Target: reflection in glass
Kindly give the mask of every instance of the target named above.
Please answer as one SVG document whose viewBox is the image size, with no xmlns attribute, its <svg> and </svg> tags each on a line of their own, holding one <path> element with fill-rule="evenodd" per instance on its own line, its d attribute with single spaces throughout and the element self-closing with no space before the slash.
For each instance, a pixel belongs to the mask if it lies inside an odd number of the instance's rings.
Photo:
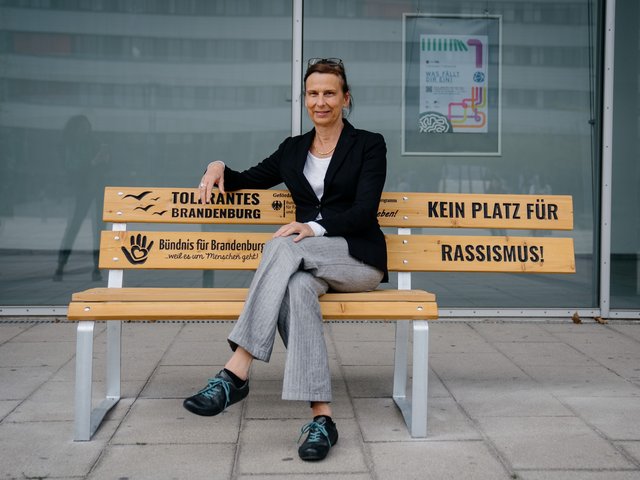
<svg viewBox="0 0 640 480">
<path fill-rule="evenodd" d="M 85 115 L 75 115 L 68 120 L 64 128 L 62 136 L 62 155 L 65 178 L 69 181 L 69 190 L 74 198 L 74 206 L 66 225 L 58 255 L 58 262 L 53 278 L 54 282 L 63 280 L 64 268 L 69 258 L 74 241 L 85 217 L 89 214 L 92 220 L 93 246 L 92 256 L 93 260 L 92 280 L 97 281 L 102 279 L 98 265 L 99 255 L 99 233 L 102 228 L 101 216 L 103 207 L 102 197 L 102 191 L 104 187 L 104 177 L 109 165 L 109 151 L 107 143 L 100 145 L 94 135 L 90 121 Z"/>
</svg>

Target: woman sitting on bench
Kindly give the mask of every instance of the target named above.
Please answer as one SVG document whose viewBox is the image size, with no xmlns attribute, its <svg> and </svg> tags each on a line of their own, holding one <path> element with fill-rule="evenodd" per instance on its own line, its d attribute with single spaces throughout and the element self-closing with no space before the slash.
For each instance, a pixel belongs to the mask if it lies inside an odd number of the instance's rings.
<svg viewBox="0 0 640 480">
<path fill-rule="evenodd" d="M 263 257 L 252 281 L 243 311 L 228 338 L 233 353 L 223 369 L 200 391 L 184 401 L 185 408 L 198 415 L 213 416 L 246 397 L 249 391 L 249 371 L 253 358 L 269 362 L 277 329 L 287 349 L 282 399 L 310 401 L 313 419 L 301 429 L 309 435 L 298 450 L 301 460 L 323 460 L 338 440 L 337 428 L 331 417 L 331 377 L 318 297 L 330 290 L 341 292 L 357 292 L 373 290 L 388 277 L 385 240 L 377 220 L 377 211 L 386 176 L 386 145 L 382 135 L 356 129 L 342 117 L 351 109 L 351 96 L 343 63 L 339 58 L 310 59 L 305 76 L 305 106 L 315 128 L 303 135 L 287 138 L 273 154 L 255 166 L 242 172 L 234 171 L 220 161 L 210 162 L 200 184 L 201 202 L 209 203 L 214 185 L 222 192 L 229 190 L 270 188 L 283 182 L 289 190 L 296 205 L 296 221 L 279 228 L 264 248 Z"/>
</svg>

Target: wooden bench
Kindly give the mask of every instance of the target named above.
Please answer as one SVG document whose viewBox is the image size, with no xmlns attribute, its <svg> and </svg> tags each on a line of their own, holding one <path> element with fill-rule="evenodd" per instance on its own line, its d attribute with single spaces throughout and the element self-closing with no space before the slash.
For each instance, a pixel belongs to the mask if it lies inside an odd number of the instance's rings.
<svg viewBox="0 0 640 480">
<path fill-rule="evenodd" d="M 263 245 L 273 233 L 238 231 L 237 225 L 280 225 L 294 220 L 295 207 L 288 192 L 281 190 L 246 190 L 221 194 L 214 190 L 212 205 L 199 204 L 197 189 L 106 187 L 103 220 L 113 223 L 112 230 L 101 232 L 100 268 L 109 270 L 108 287 L 91 289 L 73 294 L 68 310 L 68 320 L 78 321 L 77 338 L 75 404 L 75 440 L 90 440 L 105 415 L 120 399 L 121 321 L 190 320 L 236 320 L 243 306 L 246 288 L 123 288 L 123 271 L 136 269 L 181 270 L 254 270 L 259 262 Z M 397 273 L 397 289 L 381 289 L 373 292 L 349 294 L 329 293 L 321 297 L 321 307 L 325 320 L 396 320 L 393 398 L 401 410 L 412 436 L 425 437 L 427 433 L 427 406 L 429 321 L 438 317 L 435 295 L 422 290 L 411 290 L 411 272 L 430 271 L 540 273 L 571 273 L 576 271 L 572 238 L 505 236 L 433 235 L 412 234 L 411 228 L 445 227 L 493 229 L 569 230 L 573 228 L 571 196 L 557 196 L 403 193 L 385 192 L 377 214 L 382 227 L 398 227 L 397 234 L 386 234 L 389 270 Z M 106 396 L 98 407 L 92 407 L 92 366 L 94 321 L 107 321 L 107 349 Z M 127 231 L 127 223 L 175 225 L 173 231 Z M 412 324 L 413 338 L 412 387 L 408 394 L 408 348 Z M 200 227 L 187 231 L 175 224 L 192 224 Z M 202 231 L 201 225 L 209 225 L 208 230 L 226 228 L 220 231 Z"/>
</svg>

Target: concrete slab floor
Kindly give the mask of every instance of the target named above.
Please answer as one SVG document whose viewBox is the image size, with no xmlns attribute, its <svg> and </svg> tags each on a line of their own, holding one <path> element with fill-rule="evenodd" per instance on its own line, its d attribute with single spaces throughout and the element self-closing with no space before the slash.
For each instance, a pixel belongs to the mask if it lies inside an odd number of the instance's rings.
<svg viewBox="0 0 640 480">
<path fill-rule="evenodd" d="M 354 322 L 327 324 L 325 330 L 334 385 L 333 410 L 341 437 L 324 462 L 304 463 L 297 456 L 299 430 L 311 417 L 306 402 L 286 402 L 280 396 L 286 353 L 278 341 L 270 364 L 256 364 L 251 372 L 252 392 L 248 399 L 216 417 L 196 417 L 182 408 L 182 399 L 202 387 L 208 378 L 219 370 L 230 352 L 225 339 L 232 323 L 185 323 L 123 324 L 122 360 L 123 396 L 90 442 L 72 442 L 75 363 L 75 326 L 62 322 L 0 323 L 0 478 L 134 479 L 145 478 L 287 479 L 396 480 L 401 479 L 640 480 L 640 323 L 615 321 L 605 325 L 576 324 L 550 320 L 476 321 L 433 321 L 430 326 L 429 429 L 426 439 L 412 439 L 401 415 L 391 398 L 395 324 Z M 97 323 L 95 344 L 94 397 L 96 404 L 104 390 L 104 323 Z"/>
</svg>

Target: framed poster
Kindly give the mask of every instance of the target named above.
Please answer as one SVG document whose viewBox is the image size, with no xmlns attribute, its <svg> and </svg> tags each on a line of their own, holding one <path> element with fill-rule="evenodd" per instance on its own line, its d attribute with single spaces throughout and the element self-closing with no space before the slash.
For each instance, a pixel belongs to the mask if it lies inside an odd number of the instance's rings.
<svg viewBox="0 0 640 480">
<path fill-rule="evenodd" d="M 403 73 L 402 110 L 402 155 L 472 156 L 476 155 L 501 156 L 501 16 L 481 15 L 457 15 L 403 14 Z"/>
</svg>

